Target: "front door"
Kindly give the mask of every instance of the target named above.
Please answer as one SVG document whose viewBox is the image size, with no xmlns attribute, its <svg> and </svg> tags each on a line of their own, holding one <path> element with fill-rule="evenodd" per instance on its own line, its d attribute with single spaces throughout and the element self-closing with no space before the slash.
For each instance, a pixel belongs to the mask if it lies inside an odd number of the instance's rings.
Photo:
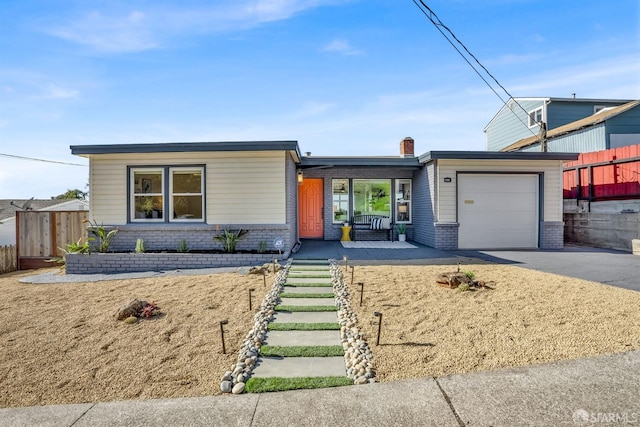
<svg viewBox="0 0 640 427">
<path fill-rule="evenodd" d="M 313 178 L 304 178 L 303 182 L 299 187 L 298 195 L 299 209 L 299 234 L 300 238 L 323 238 L 323 179 Z"/>
</svg>

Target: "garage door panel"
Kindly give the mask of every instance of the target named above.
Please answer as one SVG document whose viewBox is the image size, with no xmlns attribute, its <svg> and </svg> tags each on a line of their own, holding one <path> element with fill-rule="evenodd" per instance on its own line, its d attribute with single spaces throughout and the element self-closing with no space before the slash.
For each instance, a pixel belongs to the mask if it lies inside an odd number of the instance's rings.
<svg viewBox="0 0 640 427">
<path fill-rule="evenodd" d="M 469 174 L 460 174 L 458 178 L 458 196 L 459 248 L 464 249 L 535 248 L 538 243 L 538 216 L 539 200 L 537 175 Z"/>
</svg>

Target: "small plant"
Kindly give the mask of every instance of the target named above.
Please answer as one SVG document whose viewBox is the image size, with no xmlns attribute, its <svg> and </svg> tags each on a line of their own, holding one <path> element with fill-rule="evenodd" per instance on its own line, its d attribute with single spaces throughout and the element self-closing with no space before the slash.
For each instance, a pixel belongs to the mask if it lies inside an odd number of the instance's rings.
<svg viewBox="0 0 640 427">
<path fill-rule="evenodd" d="M 185 239 L 182 239 L 179 245 L 178 246 L 177 251 L 181 253 L 185 253 L 189 251 L 189 249 L 187 243 Z"/>
<path fill-rule="evenodd" d="M 221 242 L 224 252 L 228 253 L 232 253 L 236 251 L 236 246 L 239 241 L 244 235 L 248 233 L 248 230 L 240 229 L 236 231 L 225 229 L 222 234 L 216 235 L 213 239 L 217 241 Z"/>
<path fill-rule="evenodd" d="M 97 223 L 91 223 L 91 221 L 87 221 L 91 226 L 88 231 L 95 237 L 91 237 L 88 239 L 92 241 L 97 240 L 98 246 L 98 250 L 100 253 L 104 253 L 108 251 L 111 241 L 118 231 L 118 229 L 114 229 L 109 231 L 102 225 L 98 226 Z"/>
<path fill-rule="evenodd" d="M 400 224 L 396 224 L 396 232 L 399 234 L 406 234 L 406 224 L 402 223 Z"/>
<path fill-rule="evenodd" d="M 462 292 L 465 292 L 470 290 L 470 285 L 466 283 L 463 283 L 458 286 L 458 290 Z"/>
<path fill-rule="evenodd" d="M 258 253 L 262 254 L 266 252 L 267 246 L 267 242 L 264 240 L 262 240 L 258 242 Z"/>
<path fill-rule="evenodd" d="M 88 254 L 90 249 L 88 241 L 82 242 L 82 238 L 77 241 L 78 242 L 67 244 L 65 248 L 58 248 L 64 252 L 63 256 L 51 258 L 45 261 L 48 262 L 55 263 L 61 265 L 61 270 L 64 270 L 66 267 L 66 255 L 71 254 Z"/>
<path fill-rule="evenodd" d="M 137 253 L 143 253 L 145 252 L 144 241 L 143 239 L 139 238 L 138 238 L 136 242 L 135 251 Z"/>
<path fill-rule="evenodd" d="M 465 271 L 464 273 L 470 281 L 473 281 L 475 277 L 475 274 L 471 271 Z"/>
</svg>

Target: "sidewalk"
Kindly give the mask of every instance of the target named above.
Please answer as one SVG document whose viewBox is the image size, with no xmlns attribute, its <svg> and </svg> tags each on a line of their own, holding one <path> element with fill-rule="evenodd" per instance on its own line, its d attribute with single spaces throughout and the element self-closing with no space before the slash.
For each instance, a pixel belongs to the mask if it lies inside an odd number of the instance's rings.
<svg viewBox="0 0 640 427">
<path fill-rule="evenodd" d="M 459 426 L 466 425 L 485 426 L 640 425 L 640 351 L 542 365 L 449 376 L 437 379 L 429 378 L 334 388 L 232 396 L 130 401 L 89 404 L 0 409 L 0 426 L 74 426 L 220 426 L 224 425 L 249 426 L 326 426 L 394 426 Z"/>
</svg>

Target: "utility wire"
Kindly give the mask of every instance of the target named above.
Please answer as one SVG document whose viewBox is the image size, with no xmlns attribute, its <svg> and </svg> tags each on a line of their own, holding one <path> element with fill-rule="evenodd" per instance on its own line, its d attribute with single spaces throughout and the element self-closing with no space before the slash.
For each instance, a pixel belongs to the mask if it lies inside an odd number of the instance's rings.
<svg viewBox="0 0 640 427">
<path fill-rule="evenodd" d="M 470 51 L 458 37 L 454 34 L 450 28 L 445 25 L 431 8 L 425 4 L 424 0 L 412 0 L 420 10 L 467 63 L 501 101 L 506 107 L 507 103 L 482 74 L 471 62 L 463 52 L 458 48 L 458 44 L 482 69 L 509 97 L 525 114 L 528 118 L 529 114 L 509 92 Z M 534 136 L 539 136 L 522 120 L 523 119 L 510 109 L 516 117 Z M 456 43 L 449 38 L 443 29 L 449 33 Z M 541 122 L 535 122 L 541 126 Z"/>
<path fill-rule="evenodd" d="M 87 167 L 88 165 L 81 164 L 75 163 L 58 161 L 45 159 L 34 158 L 22 156 L 14 155 L 10 154 L 0 153 L 0 157 L 14 158 L 16 159 L 34 161 L 49 163 L 65 165 Z"/>
</svg>

